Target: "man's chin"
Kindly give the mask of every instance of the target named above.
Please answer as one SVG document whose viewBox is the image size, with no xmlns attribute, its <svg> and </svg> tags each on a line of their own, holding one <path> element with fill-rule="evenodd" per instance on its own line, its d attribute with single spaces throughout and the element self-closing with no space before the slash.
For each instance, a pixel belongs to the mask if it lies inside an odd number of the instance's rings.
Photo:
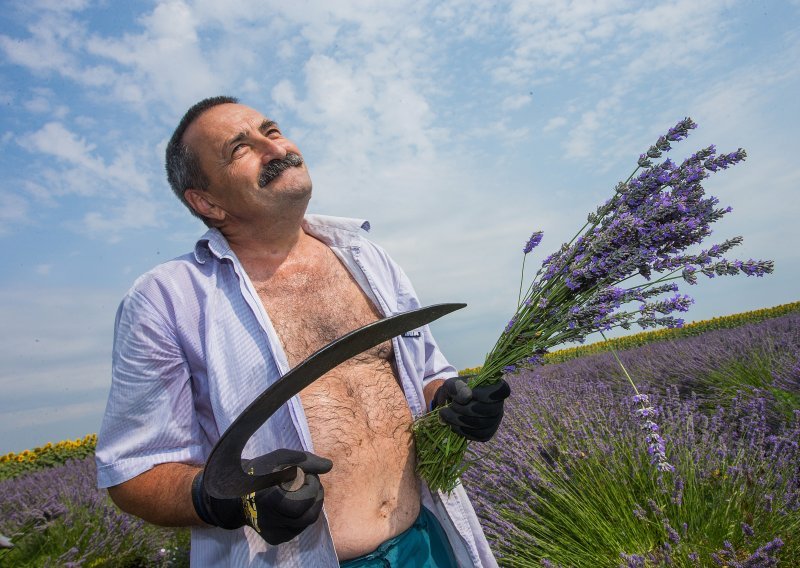
<svg viewBox="0 0 800 568">
<path fill-rule="evenodd" d="M 278 176 L 261 189 L 269 192 L 275 195 L 279 195 L 292 198 L 304 198 L 310 196 L 312 189 L 312 185 L 310 177 L 306 175 L 298 176 L 286 175 L 288 171 Z"/>
</svg>

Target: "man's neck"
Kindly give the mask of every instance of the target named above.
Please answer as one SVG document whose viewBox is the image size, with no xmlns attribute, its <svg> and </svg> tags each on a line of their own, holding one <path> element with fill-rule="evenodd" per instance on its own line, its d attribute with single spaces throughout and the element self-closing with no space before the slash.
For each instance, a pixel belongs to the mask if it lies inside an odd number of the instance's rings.
<svg viewBox="0 0 800 568">
<path fill-rule="evenodd" d="M 298 254 L 308 236 L 304 232 L 302 228 L 303 217 L 305 210 L 298 214 L 290 215 L 285 214 L 256 226 L 220 227 L 221 231 L 252 280 L 264 280 L 273 274 L 289 259 Z"/>
</svg>

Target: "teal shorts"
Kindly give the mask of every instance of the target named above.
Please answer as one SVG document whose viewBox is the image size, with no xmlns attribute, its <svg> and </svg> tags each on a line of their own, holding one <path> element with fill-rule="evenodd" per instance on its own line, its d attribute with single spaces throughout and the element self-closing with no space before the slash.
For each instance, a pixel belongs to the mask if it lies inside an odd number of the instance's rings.
<svg viewBox="0 0 800 568">
<path fill-rule="evenodd" d="M 339 565 L 344 568 L 458 568 L 451 547 L 443 529 L 434 515 L 423 506 L 414 524 L 401 534 L 382 543 L 375 551 L 359 557 L 345 561 Z"/>
</svg>

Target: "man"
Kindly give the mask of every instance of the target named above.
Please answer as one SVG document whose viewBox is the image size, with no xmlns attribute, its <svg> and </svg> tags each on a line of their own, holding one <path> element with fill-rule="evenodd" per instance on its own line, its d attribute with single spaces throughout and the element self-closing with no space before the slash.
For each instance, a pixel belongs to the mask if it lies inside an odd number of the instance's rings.
<svg viewBox="0 0 800 568">
<path fill-rule="evenodd" d="M 370 227 L 363 221 L 304 214 L 311 195 L 311 180 L 299 151 L 272 120 L 228 97 L 216 97 L 198 102 L 185 114 L 167 147 L 167 176 L 178 198 L 210 227 L 191 253 L 157 267 L 137 280 L 121 304 L 116 320 L 111 391 L 97 449 L 99 483 L 122 509 L 155 524 L 192 527 L 192 563 L 203 566 L 386 566 L 496 566 L 470 503 L 460 486 L 450 496 L 430 493 L 415 474 L 415 453 L 410 427 L 414 419 L 433 406 L 451 403 L 446 416 L 456 430 L 474 439 L 487 440 L 499 426 L 507 384 L 473 394 L 440 353 L 426 326 L 354 357 L 323 376 L 278 410 L 248 443 L 244 453 L 258 473 L 294 463 L 306 473 L 304 486 L 295 491 L 273 486 L 240 499 L 214 499 L 202 489 L 202 467 L 212 447 L 235 418 L 270 384 L 319 348 L 350 331 L 382 317 L 420 307 L 412 287 L 401 269 L 379 248 L 360 235 Z"/>
</svg>

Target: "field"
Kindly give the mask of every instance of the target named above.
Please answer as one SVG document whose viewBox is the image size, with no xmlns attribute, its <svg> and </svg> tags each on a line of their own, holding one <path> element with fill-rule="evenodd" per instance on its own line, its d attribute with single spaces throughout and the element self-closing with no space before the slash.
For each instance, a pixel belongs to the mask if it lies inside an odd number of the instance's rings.
<svg viewBox="0 0 800 568">
<path fill-rule="evenodd" d="M 653 464 L 631 389 L 611 353 L 588 355 L 510 377 L 513 397 L 498 435 L 482 449 L 464 479 L 502 566 L 800 566 L 800 314 L 792 314 L 737 328 L 712 331 L 697 336 L 656 342 L 620 352 L 620 358 L 659 412 L 655 416 L 673 472 L 659 472 Z"/>
<path fill-rule="evenodd" d="M 658 425 L 667 458 L 676 470 L 659 472 L 651 462 L 650 445 L 629 386 L 612 354 L 596 347 L 562 357 L 562 362 L 508 376 L 513 392 L 504 421 L 494 441 L 480 446 L 464 481 L 502 566 L 631 566 L 800 566 L 800 312 L 787 309 L 738 319 L 737 327 L 714 324 L 697 333 L 629 340 L 630 349 L 618 344 L 619 356 L 658 413 L 647 420 Z M 92 455 L 94 436 L 0 457 L 0 534 L 10 537 L 16 547 L 0 550 L 0 566 L 130 566 L 188 566 L 188 531 L 154 528 L 118 511 L 96 486 Z"/>
</svg>

